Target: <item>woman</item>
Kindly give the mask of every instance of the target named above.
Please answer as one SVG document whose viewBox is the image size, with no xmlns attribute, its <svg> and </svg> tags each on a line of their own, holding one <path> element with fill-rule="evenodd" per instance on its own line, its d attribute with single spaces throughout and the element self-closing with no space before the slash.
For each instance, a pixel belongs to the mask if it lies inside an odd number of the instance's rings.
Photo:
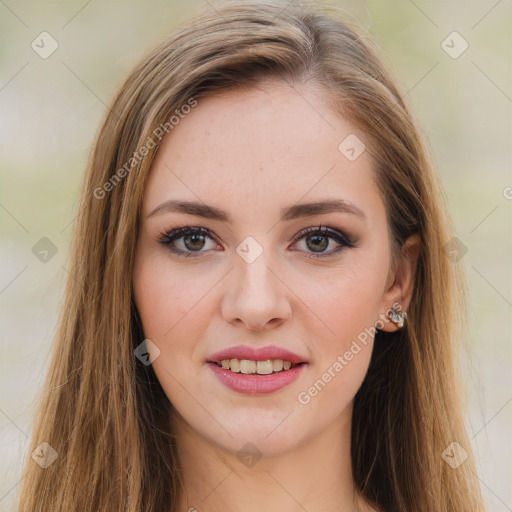
<svg viewBox="0 0 512 512">
<path fill-rule="evenodd" d="M 457 352 L 464 311 L 464 281 L 461 269 L 447 258 L 444 249 L 452 231 L 444 198 L 427 145 L 389 72 L 383 67 L 374 44 L 332 12 L 301 2 L 228 2 L 187 23 L 143 58 L 118 90 L 98 133 L 87 168 L 71 254 L 71 267 L 53 357 L 34 434 L 19 511 L 69 511 L 288 510 L 423 512 L 484 510 L 460 402 Z"/>
</svg>

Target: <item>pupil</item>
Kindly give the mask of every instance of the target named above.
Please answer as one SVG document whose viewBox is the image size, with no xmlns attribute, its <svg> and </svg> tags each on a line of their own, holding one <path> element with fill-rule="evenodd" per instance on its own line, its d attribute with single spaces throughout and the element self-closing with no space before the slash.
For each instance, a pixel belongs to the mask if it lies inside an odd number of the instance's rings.
<svg viewBox="0 0 512 512">
<path fill-rule="evenodd" d="M 196 249 L 200 249 L 203 247 L 194 247 L 193 244 L 197 243 L 198 239 L 200 239 L 204 238 L 204 235 L 200 235 L 194 234 L 196 235 L 189 235 L 185 236 L 184 241 L 185 241 L 185 245 L 187 248 L 192 250 Z M 192 238 L 192 247 L 190 246 L 191 244 L 187 243 L 187 239 L 188 240 Z M 203 243 L 204 245 L 204 240 L 201 240 Z"/>
<path fill-rule="evenodd" d="M 313 236 L 309 237 L 308 236 L 309 240 L 314 240 L 314 242 L 313 242 L 316 246 L 316 247 L 321 249 L 325 249 L 328 245 L 327 237 L 322 235 L 311 235 Z M 322 244 L 323 243 L 318 244 L 318 241 L 323 239 L 324 243 Z M 327 241 L 327 243 L 324 242 Z"/>
<path fill-rule="evenodd" d="M 202 243 L 204 246 L 204 235 L 196 235 L 188 235 L 184 237 L 186 247 L 189 249 L 194 250 L 194 249 L 198 250 L 202 248 Z M 322 235 L 313 235 L 308 237 L 308 241 L 312 241 L 313 244 L 317 249 L 324 250 L 327 248 L 328 244 L 327 237 Z M 199 242 L 200 247 L 195 247 L 193 246 Z M 192 242 L 188 244 L 187 240 L 192 240 Z"/>
</svg>

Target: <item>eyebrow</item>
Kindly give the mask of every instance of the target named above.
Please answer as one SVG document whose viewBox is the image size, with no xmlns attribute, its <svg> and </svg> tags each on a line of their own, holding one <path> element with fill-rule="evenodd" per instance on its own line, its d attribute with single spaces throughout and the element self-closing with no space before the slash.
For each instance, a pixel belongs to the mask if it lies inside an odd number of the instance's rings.
<svg viewBox="0 0 512 512">
<path fill-rule="evenodd" d="M 280 220 L 285 221 L 305 217 L 334 212 L 350 213 L 366 220 L 365 212 L 349 201 L 342 199 L 330 199 L 307 203 L 297 204 L 281 209 L 280 214 Z M 227 222 L 231 222 L 231 217 L 226 211 L 203 203 L 191 201 L 167 200 L 155 208 L 147 217 L 148 218 L 165 213 L 173 212 L 178 213 L 182 213 Z"/>
</svg>

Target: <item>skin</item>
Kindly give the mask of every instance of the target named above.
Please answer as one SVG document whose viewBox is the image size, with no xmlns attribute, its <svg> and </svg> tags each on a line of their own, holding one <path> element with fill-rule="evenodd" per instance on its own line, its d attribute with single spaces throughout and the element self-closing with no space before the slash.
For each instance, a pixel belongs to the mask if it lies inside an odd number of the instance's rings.
<svg viewBox="0 0 512 512">
<path fill-rule="evenodd" d="M 419 243 L 415 236 L 406 242 L 411 251 L 401 259 L 395 274 L 391 273 L 390 243 L 384 203 L 376 184 L 370 156 L 367 151 L 351 162 L 337 148 L 349 133 L 365 141 L 364 135 L 345 120 L 335 115 L 312 86 L 294 87 L 274 80 L 262 86 L 205 97 L 164 139 L 151 168 L 144 197 L 133 279 L 135 298 L 146 336 L 160 351 L 150 350 L 153 368 L 174 409 L 172 420 L 184 479 L 178 510 L 218 511 L 374 511 L 355 492 L 350 459 L 350 430 L 353 401 L 368 369 L 373 343 L 371 335 L 358 353 L 305 405 L 297 399 L 346 351 L 361 332 L 374 325 L 397 301 L 406 311 L 410 301 Z M 260 346 L 275 344 L 299 354 L 310 363 L 297 381 L 272 394 L 256 396 L 233 392 L 217 379 L 206 362 L 213 352 L 242 343 Z M 279 222 L 280 208 L 326 198 L 341 198 L 356 204 L 367 218 L 344 212 L 334 212 Z M 147 218 L 150 212 L 167 199 L 198 201 L 226 210 L 232 218 L 231 223 L 171 211 Z M 303 230 L 321 225 L 357 238 L 357 247 L 346 247 L 336 254 L 313 260 L 307 256 L 328 253 L 340 245 L 333 237 L 321 238 L 317 247 L 311 237 L 293 238 Z M 199 257 L 179 257 L 159 242 L 161 234 L 186 225 L 205 227 L 213 238 L 178 238 L 173 246 L 186 252 L 200 251 Z M 248 235 L 254 238 L 264 251 L 254 262 L 248 264 L 235 250 Z M 236 455 L 248 441 L 257 447 L 261 457 L 252 467 L 243 464 Z M 391 332 L 397 328 L 388 320 L 381 329 Z"/>
</svg>

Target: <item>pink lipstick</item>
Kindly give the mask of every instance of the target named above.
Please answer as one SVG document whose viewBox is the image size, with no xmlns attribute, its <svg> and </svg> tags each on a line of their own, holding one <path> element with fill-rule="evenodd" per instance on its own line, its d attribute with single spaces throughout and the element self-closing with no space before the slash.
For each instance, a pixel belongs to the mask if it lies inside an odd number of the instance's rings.
<svg viewBox="0 0 512 512">
<path fill-rule="evenodd" d="M 309 362 L 304 358 L 290 351 L 274 345 L 257 348 L 246 345 L 238 345 L 213 354 L 207 360 L 208 365 L 222 384 L 235 391 L 242 393 L 254 395 L 273 393 L 294 382 L 302 374 Z"/>
</svg>

